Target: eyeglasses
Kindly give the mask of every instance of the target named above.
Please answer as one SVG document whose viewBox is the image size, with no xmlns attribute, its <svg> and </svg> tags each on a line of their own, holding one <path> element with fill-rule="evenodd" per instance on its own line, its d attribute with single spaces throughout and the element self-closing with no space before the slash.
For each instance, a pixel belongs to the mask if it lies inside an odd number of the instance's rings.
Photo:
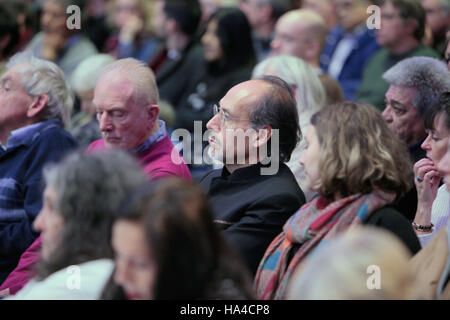
<svg viewBox="0 0 450 320">
<path fill-rule="evenodd" d="M 221 126 L 224 126 L 225 122 L 228 121 L 232 120 L 235 121 L 250 121 L 250 119 L 239 118 L 230 116 L 225 114 L 217 104 L 214 104 L 213 109 L 214 113 L 214 117 L 215 116 L 219 114 L 219 117 L 221 121 Z"/>
</svg>

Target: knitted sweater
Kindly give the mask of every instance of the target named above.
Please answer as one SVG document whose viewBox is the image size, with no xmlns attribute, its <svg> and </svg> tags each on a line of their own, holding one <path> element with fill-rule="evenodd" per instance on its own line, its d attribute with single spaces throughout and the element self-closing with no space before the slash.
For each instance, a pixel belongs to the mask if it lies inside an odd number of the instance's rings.
<svg viewBox="0 0 450 320">
<path fill-rule="evenodd" d="M 73 149 L 77 146 L 76 141 L 67 132 L 62 129 L 58 120 L 50 120 L 43 123 L 25 137 L 12 145 L 8 145 L 8 149 L 0 154 L 0 265 L 0 284 L 17 264 L 20 256 L 36 238 L 38 234 L 32 229 L 32 223 L 42 207 L 42 193 L 43 189 L 42 174 L 42 168 L 46 163 L 58 161 L 64 153 Z"/>
</svg>

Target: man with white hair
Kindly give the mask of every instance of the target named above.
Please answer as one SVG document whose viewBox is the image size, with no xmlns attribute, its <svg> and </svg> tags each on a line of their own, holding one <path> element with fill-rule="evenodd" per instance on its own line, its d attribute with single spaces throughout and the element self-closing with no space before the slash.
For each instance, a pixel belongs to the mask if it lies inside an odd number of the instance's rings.
<svg viewBox="0 0 450 320">
<path fill-rule="evenodd" d="M 64 124 L 68 124 L 73 103 L 73 98 L 61 69 L 53 63 L 32 57 L 25 53 L 19 53 L 12 57 L 7 65 L 8 71 L 0 78 L 0 141 L 2 146 L 0 153 L 0 284 L 16 265 L 22 252 L 35 240 L 38 235 L 32 228 L 32 223 L 42 207 L 42 168 L 46 163 L 58 160 L 66 152 L 77 146 L 75 140 L 62 128 Z"/>
<path fill-rule="evenodd" d="M 390 85 L 385 95 L 385 102 L 386 106 L 382 114 L 392 131 L 408 146 L 412 160 L 415 162 L 424 157 L 425 157 L 425 152 L 420 146 L 426 137 L 425 129 L 423 119 L 426 110 L 439 102 L 439 99 L 442 93 L 450 91 L 450 73 L 445 64 L 436 59 L 428 57 L 413 57 L 401 61 L 392 67 L 383 74 L 383 79 Z"/>
<path fill-rule="evenodd" d="M 450 73 L 444 63 L 436 59 L 428 57 L 414 57 L 400 61 L 383 74 L 383 79 L 389 84 L 389 88 L 385 95 L 385 102 L 386 106 L 382 114 L 391 130 L 403 141 L 408 148 L 412 162 L 414 163 L 426 156 L 426 152 L 420 146 L 427 136 L 424 125 L 424 115 L 432 106 L 439 102 L 440 97 L 442 93 L 450 91 Z M 414 217 L 417 207 L 417 193 L 416 188 L 412 188 L 407 194 L 398 204 L 398 209 L 408 218 L 412 221 Z"/>
<path fill-rule="evenodd" d="M 163 120 L 158 119 L 159 111 L 158 101 L 159 95 L 158 90 L 153 72 L 144 63 L 132 58 L 128 58 L 115 61 L 104 68 L 99 77 L 94 93 L 93 103 L 96 109 L 100 129 L 103 139 L 95 141 L 87 148 L 87 152 L 109 149 L 118 149 L 127 150 L 136 156 L 139 160 L 145 172 L 152 178 L 159 178 L 167 176 L 177 176 L 182 177 L 190 181 L 191 177 L 189 170 L 170 139 Z"/>
</svg>

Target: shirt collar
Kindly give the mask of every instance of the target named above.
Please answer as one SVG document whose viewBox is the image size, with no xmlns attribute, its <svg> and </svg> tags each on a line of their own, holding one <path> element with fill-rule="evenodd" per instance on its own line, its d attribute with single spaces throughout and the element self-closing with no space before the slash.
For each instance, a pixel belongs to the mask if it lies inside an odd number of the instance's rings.
<svg viewBox="0 0 450 320">
<path fill-rule="evenodd" d="M 163 120 L 159 119 L 158 118 L 159 129 L 144 141 L 142 144 L 135 148 L 130 151 L 135 154 L 143 152 L 150 148 L 151 145 L 160 141 L 165 138 L 167 134 L 165 122 Z"/>
<path fill-rule="evenodd" d="M 39 132 L 42 127 L 53 126 L 60 126 L 60 121 L 56 119 L 40 122 L 20 128 L 12 131 L 10 136 L 7 141 L 6 149 L 12 148 L 22 143 L 26 140 L 33 137 L 37 133 Z"/>
</svg>

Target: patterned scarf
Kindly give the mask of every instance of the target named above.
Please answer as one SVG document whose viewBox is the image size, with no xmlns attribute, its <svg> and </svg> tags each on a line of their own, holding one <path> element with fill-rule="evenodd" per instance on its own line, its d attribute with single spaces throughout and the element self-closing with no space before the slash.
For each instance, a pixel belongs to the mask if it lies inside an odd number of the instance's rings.
<svg viewBox="0 0 450 320">
<path fill-rule="evenodd" d="M 314 249 L 320 247 L 350 227 L 364 223 L 373 212 L 387 205 L 395 199 L 395 195 L 377 189 L 370 194 L 357 194 L 329 203 L 321 196 L 314 199 L 300 208 L 286 223 L 283 228 L 283 232 L 274 239 L 266 251 L 258 269 L 255 279 L 255 286 L 257 297 L 264 300 L 275 299 L 284 299 L 291 275 L 304 258 Z M 290 251 L 294 244 L 301 245 L 290 262 L 288 260 Z"/>
</svg>

